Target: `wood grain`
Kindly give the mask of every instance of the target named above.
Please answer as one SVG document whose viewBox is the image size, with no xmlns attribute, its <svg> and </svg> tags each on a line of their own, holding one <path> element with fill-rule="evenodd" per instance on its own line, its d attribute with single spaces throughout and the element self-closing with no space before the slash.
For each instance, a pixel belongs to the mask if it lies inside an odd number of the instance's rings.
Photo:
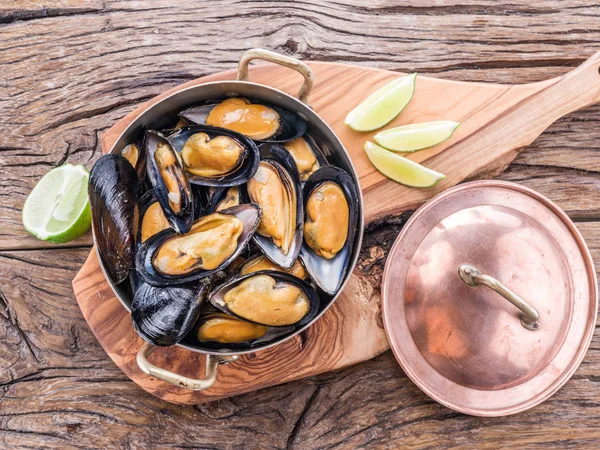
<svg viewBox="0 0 600 450">
<path fill-rule="evenodd" d="M 374 169 L 363 152 L 362 143 L 375 133 L 356 133 L 344 125 L 345 114 L 363 98 L 398 75 L 391 72 L 329 63 L 310 63 L 316 81 L 310 101 L 315 111 L 332 127 L 347 149 L 356 168 L 363 193 L 366 223 L 413 208 L 440 191 L 465 179 L 481 176 L 482 168 L 497 172 L 526 145 L 561 115 L 600 100 L 600 52 L 575 70 L 559 78 L 538 83 L 516 86 L 455 82 L 423 77 L 418 77 L 416 92 L 408 107 L 391 125 L 418 121 L 452 119 L 461 121 L 462 125 L 449 140 L 435 147 L 408 156 L 448 175 L 439 188 L 421 190 L 411 189 L 390 181 Z M 141 387 L 169 402 L 197 404 L 337 369 L 372 358 L 389 348 L 380 321 L 378 287 L 356 273 L 332 309 L 305 333 L 275 348 L 256 353 L 220 368 L 218 380 L 213 387 L 201 392 L 195 392 L 170 385 L 143 374 L 136 365 L 136 354 L 144 342 L 135 335 L 129 316 L 105 282 L 94 252 L 73 281 L 76 297 L 86 319 L 101 344 L 117 365 Z M 195 80 L 166 92 L 137 108 L 103 134 L 101 140 L 104 152 L 108 152 L 127 126 L 151 106 L 175 92 L 207 82 L 234 79 L 235 73 L 230 71 Z M 178 348 L 157 350 L 153 357 L 154 365 L 195 378 L 204 372 L 204 356 Z M 251 80 L 289 92 L 297 89 L 297 81 L 287 68 L 264 64 L 251 70 Z"/>
<path fill-rule="evenodd" d="M 598 335 L 575 377 L 546 403 L 514 418 L 485 420 L 458 415 L 433 403 L 406 379 L 389 352 L 373 360 L 336 372 L 193 408 L 170 405 L 147 394 L 125 378 L 96 343 L 72 297 L 70 281 L 89 252 L 90 236 L 74 244 L 88 247 L 49 251 L 18 250 L 41 247 L 39 241 L 27 236 L 19 221 L 24 198 L 42 174 L 61 162 L 84 163 L 89 169 L 100 153 L 98 135 L 146 99 L 199 76 L 233 68 L 242 51 L 250 47 L 264 47 L 303 59 L 342 62 L 466 81 L 521 83 L 540 81 L 566 73 L 600 47 L 599 10 L 596 1 L 552 0 L 537 1 L 457 0 L 391 2 L 387 0 L 295 2 L 222 1 L 208 2 L 127 1 L 49 0 L 45 2 L 13 0 L 0 4 L 0 247 L 9 255 L 73 264 L 48 278 L 47 268 L 0 257 L 1 286 L 8 302 L 23 311 L 16 323 L 30 322 L 26 335 L 33 337 L 44 355 L 40 363 L 31 358 L 13 322 L 0 311 L 0 335 L 11 329 L 11 347 L 0 338 L 0 368 L 15 363 L 15 352 L 31 366 L 0 390 L 0 448 L 238 448 L 251 446 L 255 448 L 500 448 L 596 448 L 598 439 Z M 527 148 L 499 178 L 517 181 L 550 197 L 577 220 L 599 264 L 597 220 L 600 216 L 599 140 L 600 107 L 595 106 L 560 119 Z M 381 262 L 399 229 L 394 216 L 370 225 L 360 266 L 371 282 L 378 284 Z M 75 350 L 64 350 L 56 339 L 46 342 L 43 333 L 62 329 L 67 343 L 72 325 L 86 344 Z M 52 291 L 53 302 L 69 307 L 63 312 L 45 309 L 48 297 L 37 292 L 40 286 Z M 72 356 L 74 363 L 63 367 L 52 362 L 57 358 L 63 363 Z M 16 272 L 26 279 L 11 279 Z M 75 11 L 81 7 L 97 11 Z"/>
</svg>

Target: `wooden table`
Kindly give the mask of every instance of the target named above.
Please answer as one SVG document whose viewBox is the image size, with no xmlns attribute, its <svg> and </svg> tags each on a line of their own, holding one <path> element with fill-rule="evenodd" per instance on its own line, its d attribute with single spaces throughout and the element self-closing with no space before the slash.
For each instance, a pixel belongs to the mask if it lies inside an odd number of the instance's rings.
<svg viewBox="0 0 600 450">
<path fill-rule="evenodd" d="M 514 446 L 541 448 L 553 443 L 560 447 L 597 447 L 600 436 L 600 336 L 596 336 L 584 361 L 572 380 L 546 403 L 514 417 L 483 419 L 464 416 L 435 404 L 407 379 L 390 352 L 348 369 L 198 407 L 180 407 L 160 401 L 135 386 L 109 360 L 86 325 L 73 296 L 70 282 L 90 251 L 91 235 L 59 248 L 29 237 L 19 219 L 24 199 L 39 178 L 51 168 L 66 162 L 91 166 L 99 155 L 98 135 L 140 103 L 169 88 L 202 75 L 234 67 L 243 49 L 260 46 L 304 59 L 344 62 L 454 79 L 514 83 L 535 81 L 561 75 L 600 48 L 600 8 L 595 1 L 542 0 L 537 2 L 481 0 L 401 1 L 274 2 L 61 0 L 7 0 L 0 8 L 0 448 L 397 448 L 449 448 Z M 551 197 L 574 219 L 587 240 L 598 265 L 600 255 L 600 106 L 572 114 L 554 125 L 518 157 L 499 178 L 521 183 Z M 400 220 L 391 217 L 369 227 L 360 270 L 379 281 L 386 253 L 399 230 Z"/>
</svg>

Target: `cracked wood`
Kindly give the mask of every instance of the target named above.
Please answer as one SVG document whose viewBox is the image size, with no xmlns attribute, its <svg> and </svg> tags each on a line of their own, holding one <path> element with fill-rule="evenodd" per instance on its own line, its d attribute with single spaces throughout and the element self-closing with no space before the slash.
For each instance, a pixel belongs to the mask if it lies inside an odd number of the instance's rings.
<svg viewBox="0 0 600 450">
<path fill-rule="evenodd" d="M 600 435 L 594 424 L 599 413 L 598 388 L 600 362 L 598 336 L 574 378 L 551 399 L 528 413 L 501 419 L 479 419 L 458 415 L 433 403 L 406 379 L 389 352 L 371 361 L 339 371 L 199 407 L 173 406 L 152 397 L 136 387 L 111 363 L 87 328 L 70 290 L 70 281 L 89 252 L 89 235 L 61 251 L 32 251 L 44 245 L 26 235 L 20 224 L 20 213 L 26 194 L 46 171 L 61 162 L 92 164 L 99 154 L 98 135 L 141 102 L 178 84 L 208 73 L 233 68 L 242 50 L 258 45 L 305 59 L 351 63 L 406 72 L 415 71 L 450 79 L 504 83 L 534 82 L 563 74 L 600 48 L 599 9 L 595 1 L 542 0 L 538 2 L 481 0 L 443 0 L 430 7 L 418 0 L 395 3 L 383 0 L 328 2 L 191 1 L 179 6 L 167 1 L 9 0 L 0 5 L 0 178 L 0 246 L 11 259 L 0 257 L 2 299 L 0 305 L 0 442 L 2 448 L 260 448 L 380 448 L 403 446 L 422 448 L 494 448 L 516 446 L 531 448 L 595 446 Z M 596 106 L 570 115 L 554 124 L 520 155 L 500 178 L 520 182 L 550 197 L 578 221 L 598 264 L 599 254 L 600 181 L 597 175 L 600 108 Z M 383 222 L 366 236 L 363 265 L 375 277 L 395 232 Z M 15 327 L 14 320 L 31 341 L 31 351 Z"/>
</svg>

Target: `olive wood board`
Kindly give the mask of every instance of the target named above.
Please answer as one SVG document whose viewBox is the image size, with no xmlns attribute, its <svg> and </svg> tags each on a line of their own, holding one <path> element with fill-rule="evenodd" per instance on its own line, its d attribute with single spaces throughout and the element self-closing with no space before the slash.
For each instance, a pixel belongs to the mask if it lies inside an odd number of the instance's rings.
<svg viewBox="0 0 600 450">
<path fill-rule="evenodd" d="M 503 85 L 453 81 L 418 76 L 414 97 L 406 108 L 389 126 L 436 120 L 454 120 L 462 123 L 449 141 L 407 156 L 448 176 L 431 189 L 410 189 L 387 179 L 373 169 L 361 147 L 375 133 L 358 133 L 343 125 L 346 114 L 372 92 L 401 74 L 391 71 L 333 63 L 310 62 L 316 81 L 309 99 L 311 106 L 334 130 L 349 152 L 359 176 L 363 194 L 366 223 L 416 207 L 439 192 L 467 179 L 492 177 L 506 168 L 522 148 L 529 144 L 552 123 L 564 115 L 600 101 L 600 51 L 575 69 L 560 77 L 536 83 L 520 85 Z M 277 346 L 241 357 L 238 361 L 220 366 L 216 384 L 204 391 L 192 391 L 171 385 L 142 373 L 136 363 L 136 355 L 143 343 L 133 329 L 129 315 L 106 282 L 94 249 L 73 281 L 75 295 L 85 318 L 99 342 L 114 362 L 137 384 L 155 396 L 170 402 L 182 404 L 197 404 L 244 393 L 341 368 L 372 358 L 389 348 L 381 322 L 379 288 L 356 270 L 335 304 L 305 332 Z M 189 377 L 204 377 L 204 355 L 177 347 L 157 349 L 149 359 L 153 364 Z M 205 82 L 235 79 L 237 71 L 232 70 L 203 77 L 184 84 L 143 104 L 118 122 L 101 137 L 102 148 L 105 153 L 131 121 L 149 106 L 177 90 Z M 281 66 L 263 64 L 251 67 L 250 80 L 293 94 L 302 82 L 300 75 Z"/>
</svg>

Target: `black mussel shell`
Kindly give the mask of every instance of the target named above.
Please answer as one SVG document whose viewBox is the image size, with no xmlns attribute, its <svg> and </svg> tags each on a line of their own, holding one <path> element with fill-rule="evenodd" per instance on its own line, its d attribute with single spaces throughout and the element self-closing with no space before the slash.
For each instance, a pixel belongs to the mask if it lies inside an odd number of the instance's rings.
<svg viewBox="0 0 600 450">
<path fill-rule="evenodd" d="M 296 165 L 289 152 L 279 145 L 275 144 L 272 145 L 264 144 L 260 146 L 261 160 L 272 165 L 278 172 L 283 182 L 294 187 L 296 194 L 296 228 L 293 241 L 287 254 L 286 254 L 273 242 L 272 238 L 255 233 L 254 240 L 263 253 L 273 262 L 286 269 L 291 268 L 298 257 L 302 245 L 303 235 L 303 228 L 304 218 L 302 192 L 299 175 Z M 251 200 L 245 186 L 242 191 L 242 197 L 245 202 L 250 202 Z"/>
<path fill-rule="evenodd" d="M 227 292 L 241 283 L 246 279 L 261 275 L 267 275 L 279 282 L 289 283 L 301 289 L 307 296 L 310 303 L 310 308 L 306 315 L 300 320 L 293 324 L 280 327 L 272 327 L 276 328 L 292 327 L 297 328 L 307 324 L 313 320 L 318 314 L 320 307 L 320 298 L 315 289 L 306 282 L 298 278 L 286 273 L 277 271 L 258 271 L 245 275 L 232 277 L 211 291 L 209 295 L 209 300 L 212 305 L 221 311 L 234 316 L 249 321 L 248 319 L 240 316 L 231 311 L 224 302 L 223 298 Z"/>
<path fill-rule="evenodd" d="M 147 171 L 148 177 L 153 187 L 155 196 L 159 201 L 167 219 L 175 230 L 179 233 L 184 233 L 189 230 L 194 220 L 194 204 L 193 197 L 189 182 L 185 171 L 178 155 L 166 137 L 160 133 L 155 131 L 150 130 L 146 132 L 145 145 L 147 156 Z M 168 189 L 160 174 L 155 157 L 155 151 L 160 143 L 165 144 L 173 153 L 175 162 L 174 169 L 177 174 L 177 179 L 181 206 L 179 211 L 175 212 L 170 205 Z"/>
<path fill-rule="evenodd" d="M 243 135 L 230 130 L 203 125 L 197 125 L 179 128 L 167 137 L 178 153 L 181 153 L 187 140 L 193 135 L 199 133 L 206 133 L 211 139 L 220 136 L 226 136 L 238 142 L 244 148 L 241 158 L 242 160 L 238 168 L 233 172 L 218 178 L 214 177 L 205 177 L 186 172 L 190 183 L 205 186 L 236 186 L 247 182 L 254 174 L 257 170 L 260 158 L 258 149 L 255 142 Z"/>
<path fill-rule="evenodd" d="M 157 287 L 144 283 L 136 290 L 131 308 L 131 314 L 134 327 L 137 333 L 146 341 L 157 346 L 171 346 L 183 339 L 193 327 L 199 315 L 209 289 L 210 279 L 206 278 L 195 283 L 179 286 Z"/>
<path fill-rule="evenodd" d="M 273 105 L 262 102 L 251 102 L 254 103 L 259 103 L 275 110 L 280 115 L 280 127 L 276 134 L 270 138 L 261 140 L 255 140 L 256 142 L 267 143 L 281 143 L 290 141 L 304 135 L 307 129 L 307 122 L 295 113 L 286 110 Z M 218 100 L 207 104 L 194 107 L 185 110 L 179 113 L 179 117 L 192 123 L 200 125 L 205 125 L 208 116 L 211 110 L 218 104 L 225 99 Z"/>
<path fill-rule="evenodd" d="M 237 351 L 242 351 L 250 349 L 259 345 L 263 345 L 281 338 L 285 335 L 290 334 L 297 328 L 295 326 L 283 327 L 266 327 L 266 332 L 263 336 L 243 342 L 233 343 L 223 343 L 215 341 L 199 340 L 198 334 L 202 325 L 207 321 L 219 317 L 230 317 L 244 322 L 248 322 L 212 308 L 211 310 L 203 311 L 191 332 L 186 336 L 185 341 L 205 349 L 214 350 Z"/>
<path fill-rule="evenodd" d="M 352 177 L 340 168 L 333 166 L 329 166 L 318 169 L 306 182 L 303 190 L 304 208 L 306 214 L 306 203 L 314 189 L 327 181 L 331 181 L 339 185 L 344 193 L 349 207 L 349 216 L 347 240 L 343 247 L 331 260 L 316 254 L 304 241 L 300 253 L 300 258 L 309 274 L 316 284 L 325 292 L 330 295 L 335 295 L 341 287 L 347 272 L 353 248 L 359 215 L 359 195 L 357 186 Z"/>
<path fill-rule="evenodd" d="M 210 202 L 210 197 L 209 192 L 207 187 L 202 186 L 195 184 L 191 184 L 191 188 L 194 201 L 194 221 L 210 212 L 209 208 Z"/>
<path fill-rule="evenodd" d="M 239 239 L 237 248 L 233 254 L 228 258 L 217 268 L 210 270 L 200 270 L 181 276 L 167 275 L 160 272 L 153 266 L 153 259 L 163 242 L 176 235 L 175 231 L 171 229 L 162 231 L 149 239 L 141 246 L 137 253 L 136 260 L 136 268 L 141 278 L 147 283 L 154 286 L 163 286 L 184 284 L 192 282 L 222 270 L 226 267 L 238 256 L 243 252 L 260 222 L 260 209 L 255 205 L 248 204 L 234 207 L 218 212 L 222 214 L 234 215 L 244 223 L 244 229 Z"/>
<path fill-rule="evenodd" d="M 139 133 L 133 141 L 121 150 L 121 155 L 125 157 L 131 163 L 126 155 L 126 149 L 128 149 L 129 145 L 134 145 L 137 149 L 137 158 L 134 165 L 132 164 L 136 172 L 138 178 L 139 184 L 139 193 L 142 194 L 145 192 L 145 187 L 143 181 L 145 179 L 147 159 L 144 145 L 145 131 L 145 130 Z"/>
<path fill-rule="evenodd" d="M 139 221 L 139 207 L 137 202 L 138 180 L 134 169 L 127 159 L 119 155 L 109 154 L 101 157 L 95 164 L 90 174 L 88 188 L 92 217 L 92 223 L 95 239 L 99 253 L 106 269 L 113 282 L 117 284 L 125 280 L 134 264 L 136 238 Z"/>
<path fill-rule="evenodd" d="M 228 187 L 216 188 L 210 198 L 209 204 L 207 209 L 208 213 L 216 212 L 222 202 L 226 200 L 230 200 L 229 196 L 233 197 L 233 190 L 237 190 L 237 198 L 238 204 L 243 204 L 242 200 L 243 196 L 241 187 L 234 186 L 232 187 Z"/>
</svg>

